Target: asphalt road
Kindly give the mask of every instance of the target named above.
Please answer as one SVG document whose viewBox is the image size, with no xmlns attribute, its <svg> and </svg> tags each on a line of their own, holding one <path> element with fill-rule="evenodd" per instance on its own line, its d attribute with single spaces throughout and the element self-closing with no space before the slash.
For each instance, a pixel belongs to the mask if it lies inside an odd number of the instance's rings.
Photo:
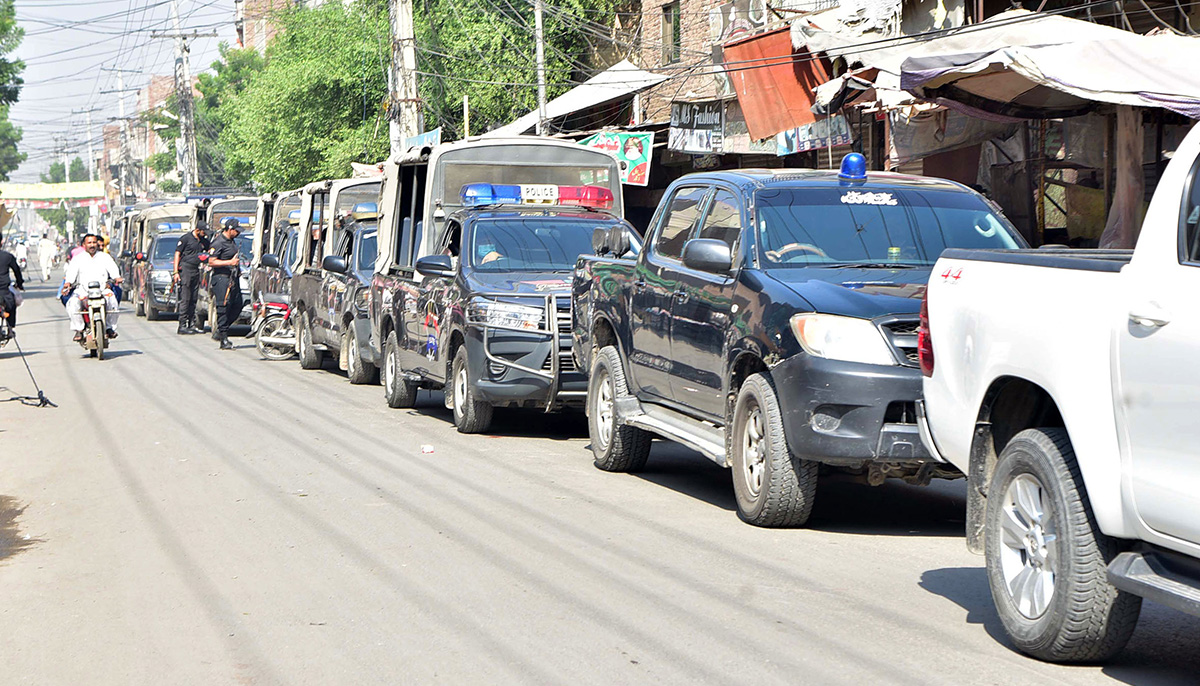
<svg viewBox="0 0 1200 686">
<path fill-rule="evenodd" d="M 1007 646 L 991 604 L 980 558 L 967 553 L 961 536 L 965 493 L 961 482 L 918 488 L 895 483 L 876 488 L 833 479 L 822 482 L 810 529 L 758 530 L 737 520 L 728 473 L 680 446 L 656 441 L 646 473 L 610 475 L 593 468 L 582 416 L 501 411 L 491 436 L 459 436 L 437 396 L 424 393 L 416 410 L 390 410 L 379 387 L 353 387 L 335 370 L 303 372 L 295 362 L 262 362 L 246 338 L 224 353 L 206 336 L 176 337 L 174 322 L 150 323 L 126 311 L 109 360 L 91 361 L 69 338 L 64 312 L 47 287 L 32 285 L 18 329 L 27 361 L 56 409 L 0 401 L 0 680 L 7 684 L 338 684 L 477 683 L 582 684 L 1171 684 L 1200 682 L 1200 620 L 1148 604 L 1129 648 L 1108 667 L 1058 667 L 1026 659 Z M 32 384 L 12 343 L 0 351 L 0 398 L 32 392 Z"/>
</svg>

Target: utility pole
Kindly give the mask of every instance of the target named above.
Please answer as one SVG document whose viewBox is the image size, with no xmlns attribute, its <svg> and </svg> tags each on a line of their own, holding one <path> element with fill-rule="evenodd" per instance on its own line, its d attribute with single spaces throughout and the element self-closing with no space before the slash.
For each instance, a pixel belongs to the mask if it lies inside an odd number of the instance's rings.
<svg viewBox="0 0 1200 686">
<path fill-rule="evenodd" d="M 183 193 L 189 196 L 198 185 L 197 145 L 195 131 L 194 108 L 190 70 L 188 40 L 203 37 L 218 37 L 216 32 L 200 33 L 196 31 L 185 33 L 181 30 L 178 0 L 172 0 L 172 17 L 174 33 L 153 32 L 150 38 L 172 38 L 176 40 L 175 81 L 177 98 L 179 103 L 180 139 L 177 143 L 178 152 L 177 157 L 182 160 L 181 176 Z"/>
<path fill-rule="evenodd" d="M 127 128 L 128 122 L 126 118 L 124 96 L 125 91 L 137 89 L 125 89 L 124 73 L 139 73 L 135 70 L 124 70 L 101 67 L 102 70 L 116 73 L 118 88 L 114 91 L 101 91 L 102 94 L 113 93 L 118 94 L 118 116 L 120 121 L 119 152 L 119 182 L 118 205 L 125 205 L 126 175 L 128 163 Z"/>
<path fill-rule="evenodd" d="M 98 107 L 84 111 L 76 110 L 72 114 L 79 114 L 81 113 L 86 115 L 87 136 L 87 152 L 88 156 L 87 163 L 87 167 L 89 175 L 89 181 L 96 181 L 95 164 L 95 159 L 93 145 L 92 113 L 98 111 Z"/>
<path fill-rule="evenodd" d="M 405 151 L 405 140 L 420 134 L 419 99 L 417 86 L 416 57 L 412 0 L 389 0 L 393 37 L 391 55 L 391 70 L 389 74 L 389 87 L 390 91 L 389 116 L 390 151 L 393 155 Z"/>
<path fill-rule="evenodd" d="M 546 118 L 546 80 L 544 50 L 543 11 L 543 0 L 533 0 L 535 19 L 535 39 L 537 82 L 538 117 L 535 133 L 540 136 L 545 134 Z"/>
</svg>

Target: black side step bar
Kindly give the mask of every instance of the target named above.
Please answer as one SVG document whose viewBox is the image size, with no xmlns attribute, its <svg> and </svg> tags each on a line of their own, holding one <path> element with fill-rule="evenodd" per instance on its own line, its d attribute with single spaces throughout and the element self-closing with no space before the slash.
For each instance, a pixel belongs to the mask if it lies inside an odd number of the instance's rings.
<svg viewBox="0 0 1200 686">
<path fill-rule="evenodd" d="M 1189 614 L 1200 616 L 1200 560 L 1156 548 L 1148 548 L 1119 554 L 1109 566 L 1107 574 L 1109 582 L 1120 589 Z"/>
</svg>

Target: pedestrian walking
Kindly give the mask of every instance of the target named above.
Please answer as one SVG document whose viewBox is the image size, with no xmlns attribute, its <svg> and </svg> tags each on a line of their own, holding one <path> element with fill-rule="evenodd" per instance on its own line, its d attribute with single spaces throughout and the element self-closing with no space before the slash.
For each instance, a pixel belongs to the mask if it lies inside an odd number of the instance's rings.
<svg viewBox="0 0 1200 686">
<path fill-rule="evenodd" d="M 202 333 L 202 329 L 196 325 L 195 318 L 196 299 L 200 280 L 200 255 L 209 250 L 211 246 L 207 234 L 207 227 L 204 221 L 198 221 L 193 231 L 185 235 L 178 241 L 174 258 L 173 278 L 178 288 L 178 323 L 177 334 L 181 335 Z"/>
<path fill-rule="evenodd" d="M 240 223 L 236 218 L 230 217 L 224 221 L 220 235 L 213 241 L 208 262 L 212 269 L 210 281 L 211 304 L 216 303 L 218 329 L 213 335 L 220 343 L 220 349 L 226 350 L 234 349 L 228 338 L 228 331 L 239 315 L 243 306 L 239 275 L 239 250 L 235 240 L 240 233 Z"/>
<path fill-rule="evenodd" d="M 48 281 L 58 249 L 56 242 L 50 239 L 48 234 L 43 234 L 38 243 L 38 255 L 42 281 Z"/>
</svg>

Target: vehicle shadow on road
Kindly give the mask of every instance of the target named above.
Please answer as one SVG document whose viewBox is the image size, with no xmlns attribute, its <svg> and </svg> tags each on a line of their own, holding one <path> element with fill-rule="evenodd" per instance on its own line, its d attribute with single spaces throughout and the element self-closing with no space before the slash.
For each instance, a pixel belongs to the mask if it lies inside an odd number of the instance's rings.
<svg viewBox="0 0 1200 686">
<path fill-rule="evenodd" d="M 21 534 L 16 520 L 23 514 L 25 507 L 19 505 L 15 498 L 8 496 L 0 496 L 0 561 L 3 561 L 36 544 L 43 542 L 42 539 L 27 537 Z"/>
<path fill-rule="evenodd" d="M 980 559 L 981 567 L 959 567 L 935 569 L 924 572 L 918 585 L 926 591 L 948 599 L 967 611 L 966 623 L 982 625 L 989 636 L 1006 647 L 1015 650 L 1008 640 L 995 610 L 987 580 L 982 557 Z"/>
<path fill-rule="evenodd" d="M 491 427 L 480 436 L 495 438 L 542 438 L 550 440 L 567 440 L 587 437 L 588 432 L 585 415 L 581 411 L 545 412 L 541 410 L 529 409 L 495 408 Z M 412 414 L 430 417 L 453 424 L 452 411 L 445 408 L 443 391 L 422 390 L 418 395 L 416 404 L 408 411 Z"/>
<path fill-rule="evenodd" d="M 820 476 L 813 512 L 805 528 L 834 533 L 893 536 L 961 537 L 965 533 L 965 485 L 961 482 L 935 482 L 929 486 L 912 486 L 897 480 L 890 480 L 879 486 L 870 486 L 848 475 L 829 474 Z"/>
<path fill-rule="evenodd" d="M 106 350 L 104 354 L 104 359 L 109 360 L 128 356 L 141 355 L 144 353 L 138 349 L 123 349 L 121 350 Z M 91 357 L 85 353 L 80 356 L 86 358 Z"/>
<path fill-rule="evenodd" d="M 668 441 L 655 440 L 652 444 L 652 449 L 644 469 L 632 475 L 636 477 L 730 512 L 736 511 L 736 502 L 728 470 L 707 459 L 697 452 Z"/>
</svg>

